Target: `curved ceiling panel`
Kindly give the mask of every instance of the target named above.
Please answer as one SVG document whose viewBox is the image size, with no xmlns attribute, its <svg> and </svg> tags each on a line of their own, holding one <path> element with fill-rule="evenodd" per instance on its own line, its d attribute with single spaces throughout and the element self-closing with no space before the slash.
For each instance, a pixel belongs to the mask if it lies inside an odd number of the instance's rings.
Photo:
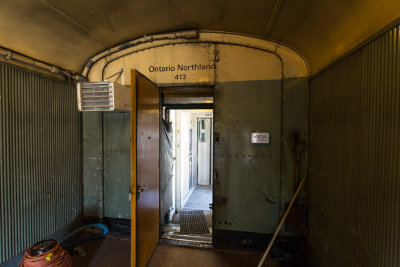
<svg viewBox="0 0 400 267">
<path fill-rule="evenodd" d="M 146 35 L 157 33 L 193 29 L 234 32 L 254 35 L 266 39 L 272 39 L 293 46 L 308 60 L 313 74 L 388 24 L 400 17 L 400 1 L 396 0 L 377 1 L 373 0 L 299 0 L 220 0 L 138 0 L 134 1 L 124 0 L 34 0 L 30 1 L 22 0 L 4 1 L 0 2 L 0 45 L 24 54 L 79 73 L 88 59 L 100 52 L 117 44 Z"/>
<path fill-rule="evenodd" d="M 279 17 L 276 22 L 270 38 L 281 41 L 298 49 L 308 61 L 311 67 L 311 73 L 316 72 L 347 52 L 373 35 L 377 32 L 400 17 L 400 0 L 304 0 L 300 1 L 296 0 L 286 0 Z"/>
</svg>

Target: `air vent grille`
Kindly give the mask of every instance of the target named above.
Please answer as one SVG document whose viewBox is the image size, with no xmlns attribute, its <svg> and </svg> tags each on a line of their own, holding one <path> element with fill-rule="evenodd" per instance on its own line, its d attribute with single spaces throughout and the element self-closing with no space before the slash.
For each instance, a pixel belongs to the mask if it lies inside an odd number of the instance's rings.
<svg viewBox="0 0 400 267">
<path fill-rule="evenodd" d="M 114 82 L 82 82 L 77 84 L 78 103 L 78 107 L 79 111 L 112 111 L 115 109 L 114 104 Z"/>
</svg>

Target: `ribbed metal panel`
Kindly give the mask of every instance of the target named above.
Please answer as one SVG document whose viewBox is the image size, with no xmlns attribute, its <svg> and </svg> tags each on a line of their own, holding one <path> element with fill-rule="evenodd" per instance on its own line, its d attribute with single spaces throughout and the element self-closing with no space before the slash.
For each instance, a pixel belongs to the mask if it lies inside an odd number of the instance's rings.
<svg viewBox="0 0 400 267">
<path fill-rule="evenodd" d="M 309 183 L 310 203 L 309 212 L 310 234 L 309 238 L 314 266 L 375 266 L 400 267 L 400 125 L 400 56 L 399 27 L 396 27 L 311 80 L 310 101 L 310 177 Z"/>
<path fill-rule="evenodd" d="M 73 84 L 58 81 L 11 66 L 0 64 L 0 205 L 1 209 L 0 218 L 0 265 L 21 252 L 34 243 L 55 233 L 81 216 L 82 208 L 81 141 L 81 119 L 76 107 L 76 92 Z"/>
</svg>

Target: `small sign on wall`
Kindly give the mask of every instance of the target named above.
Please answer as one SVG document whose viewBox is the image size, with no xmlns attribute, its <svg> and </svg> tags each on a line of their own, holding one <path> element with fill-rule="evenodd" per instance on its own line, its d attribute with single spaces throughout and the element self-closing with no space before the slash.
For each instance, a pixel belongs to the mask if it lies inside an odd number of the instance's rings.
<svg viewBox="0 0 400 267">
<path fill-rule="evenodd" d="M 269 144 L 269 133 L 267 132 L 252 132 L 251 135 L 251 143 L 256 144 Z"/>
</svg>

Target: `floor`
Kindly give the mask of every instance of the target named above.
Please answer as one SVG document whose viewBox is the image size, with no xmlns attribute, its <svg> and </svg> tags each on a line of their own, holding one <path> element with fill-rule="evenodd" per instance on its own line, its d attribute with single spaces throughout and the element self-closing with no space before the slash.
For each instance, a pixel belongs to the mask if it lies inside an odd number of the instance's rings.
<svg viewBox="0 0 400 267">
<path fill-rule="evenodd" d="M 210 211 L 210 207 L 209 206 L 212 202 L 212 187 L 210 186 L 197 186 L 192 192 L 183 209 L 188 209 L 199 210 Z"/>
<path fill-rule="evenodd" d="M 205 248 L 212 248 L 212 212 L 209 208 L 209 204 L 212 203 L 212 186 L 197 186 L 192 192 L 190 196 L 183 209 L 184 210 L 203 210 L 207 225 L 209 229 L 209 233 L 199 234 L 187 234 L 181 233 L 180 226 L 180 212 L 176 213 L 169 224 L 164 226 L 164 232 L 161 238 L 163 244 L 175 244 L 186 246 L 198 247 Z"/>
<path fill-rule="evenodd" d="M 211 249 L 211 233 L 207 235 L 192 235 L 185 237 L 179 234 L 179 212 L 173 219 L 165 235 L 174 240 L 175 244 L 177 239 L 184 240 L 178 244 L 185 244 L 185 239 L 189 240 L 191 245 L 197 242 L 199 248 L 192 248 L 159 244 L 156 248 L 152 257 L 149 262 L 148 267 L 183 267 L 187 266 L 194 267 L 214 267 L 257 266 L 262 254 L 258 252 L 228 251 L 217 250 Z M 81 255 L 75 252 L 72 256 L 72 267 L 119 267 L 130 266 L 130 238 L 108 235 L 106 237 L 90 241 L 81 245 L 83 250 L 86 255 Z M 212 201 L 212 189 L 208 186 L 195 187 L 184 208 L 189 209 L 203 210 L 210 230 L 211 232 L 212 214 L 208 206 Z M 270 260 L 262 266 L 275 267 L 279 266 L 277 262 Z"/>
<path fill-rule="evenodd" d="M 204 211 L 205 218 L 208 226 L 210 229 L 212 226 L 212 212 L 210 211 Z M 176 214 L 175 214 L 171 221 L 171 224 L 178 224 L 176 225 L 180 224 L 180 214 L 178 213 Z"/>
<path fill-rule="evenodd" d="M 261 253 L 234 251 L 223 251 L 207 249 L 199 249 L 161 245 L 158 245 L 147 267 L 183 267 L 187 266 L 194 267 L 214 267 L 256 266 L 261 257 Z M 113 237 L 107 237 L 83 243 L 82 248 L 86 251 L 86 256 L 81 256 L 77 253 L 72 255 L 73 267 L 126 267 L 130 266 L 130 239 L 119 240 Z M 275 267 L 279 266 L 275 261 L 264 264 L 264 266 Z"/>
<path fill-rule="evenodd" d="M 165 267 L 183 267 L 187 266 L 194 267 L 249 267 L 256 266 L 261 258 L 261 253 L 244 252 L 234 251 L 223 251 L 204 249 L 199 249 L 189 248 L 158 245 L 147 267 L 156 267 L 160 266 Z M 275 267 L 279 266 L 276 261 L 270 261 L 262 266 Z"/>
<path fill-rule="evenodd" d="M 205 218 L 210 232 L 207 234 L 191 234 L 189 235 L 180 233 L 180 217 L 179 212 L 175 215 L 170 224 L 164 226 L 164 232 L 161 238 L 160 242 L 165 243 L 172 244 L 176 244 L 186 246 L 198 247 L 207 248 L 212 248 L 212 212 L 208 211 L 204 211 Z"/>
<path fill-rule="evenodd" d="M 81 246 L 86 254 L 85 256 L 80 256 L 79 253 L 74 252 L 72 255 L 72 267 L 117 267 L 130 266 L 130 238 L 123 237 L 123 238 L 111 235 L 107 235 L 105 238 L 101 238 L 87 242 L 81 245 Z"/>
</svg>

